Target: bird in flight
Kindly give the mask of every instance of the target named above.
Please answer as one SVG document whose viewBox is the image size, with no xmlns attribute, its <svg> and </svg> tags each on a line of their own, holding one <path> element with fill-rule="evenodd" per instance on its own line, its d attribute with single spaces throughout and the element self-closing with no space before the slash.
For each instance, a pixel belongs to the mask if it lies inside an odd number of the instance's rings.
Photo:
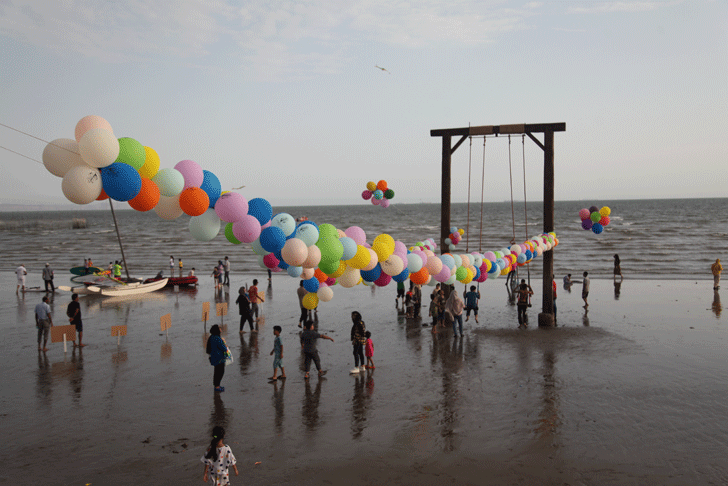
<svg viewBox="0 0 728 486">
<path fill-rule="evenodd" d="M 388 72 L 386 73 L 391 74 L 388 70 L 384 68 L 377 65 L 375 65 L 375 68 L 379 69 L 384 72 Z"/>
</svg>

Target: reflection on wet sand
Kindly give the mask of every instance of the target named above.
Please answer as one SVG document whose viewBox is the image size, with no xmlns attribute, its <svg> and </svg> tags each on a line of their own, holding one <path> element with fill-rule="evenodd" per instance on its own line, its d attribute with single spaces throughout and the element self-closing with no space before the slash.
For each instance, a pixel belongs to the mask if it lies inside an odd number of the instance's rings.
<svg viewBox="0 0 728 486">
<path fill-rule="evenodd" d="M 160 356 L 162 360 L 168 359 L 172 357 L 172 344 L 168 341 L 166 341 L 161 344 Z"/>
<path fill-rule="evenodd" d="M 275 432 L 280 435 L 283 431 L 284 415 L 284 400 L 285 380 L 276 380 L 273 384 L 272 404 L 275 411 L 274 420 Z"/>
<path fill-rule="evenodd" d="M 257 357 L 259 353 L 258 340 L 258 333 L 251 333 L 247 334 L 243 333 L 239 334 L 240 338 L 240 354 L 238 359 L 241 375 L 246 375 L 254 357 Z M 248 339 L 246 343 L 246 336 L 248 336 Z"/>
<path fill-rule="evenodd" d="M 587 309 L 586 308 L 582 317 L 582 323 L 584 327 L 589 327 L 590 325 L 590 321 L 588 315 L 589 310 Z"/>
<path fill-rule="evenodd" d="M 714 290 L 714 293 L 712 305 L 712 310 L 716 317 L 720 317 L 722 311 L 722 307 L 719 292 L 718 290 Z"/>
<path fill-rule="evenodd" d="M 560 425 L 559 408 L 559 397 L 557 385 L 557 381 L 555 377 L 555 367 L 557 359 L 553 349 L 544 349 L 543 354 L 541 373 L 543 377 L 542 403 L 543 407 L 539 413 L 539 419 L 535 431 L 538 437 L 553 441 Z"/>
<path fill-rule="evenodd" d="M 52 403 L 52 379 L 49 360 L 47 354 L 48 353 L 38 352 L 38 369 L 36 383 L 36 394 L 39 403 L 48 408 Z"/>
<path fill-rule="evenodd" d="M 361 436 L 366 427 L 367 415 L 371 407 L 370 402 L 374 384 L 373 377 L 373 370 L 368 370 L 367 373 L 360 373 L 354 376 L 354 392 L 352 400 L 351 419 L 351 428 L 352 438 L 357 439 Z"/>
<path fill-rule="evenodd" d="M 621 291 L 622 279 L 619 280 L 615 279 L 614 282 L 614 298 L 615 300 L 619 300 L 621 293 Z"/>
<path fill-rule="evenodd" d="M 210 415 L 209 424 L 210 430 L 217 425 L 221 426 L 226 429 L 227 429 L 230 422 L 231 409 L 225 407 L 221 393 L 213 393 L 213 406 Z"/>
<path fill-rule="evenodd" d="M 302 403 L 302 422 L 308 432 L 314 432 L 319 424 L 319 414 L 318 409 L 320 400 L 322 381 L 324 380 L 320 378 L 316 379 L 315 389 L 312 392 L 312 386 L 311 381 L 316 378 L 312 378 L 305 380 L 304 395 Z"/>
</svg>

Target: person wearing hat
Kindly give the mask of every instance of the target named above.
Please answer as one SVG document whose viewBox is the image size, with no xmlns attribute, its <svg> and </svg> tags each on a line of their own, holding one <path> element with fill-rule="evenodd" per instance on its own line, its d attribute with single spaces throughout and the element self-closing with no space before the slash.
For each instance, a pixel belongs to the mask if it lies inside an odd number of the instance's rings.
<svg viewBox="0 0 728 486">
<path fill-rule="evenodd" d="M 713 289 L 718 290 L 719 288 L 720 276 L 723 268 L 720 262 L 720 259 L 716 259 L 715 263 L 711 266 L 711 270 L 714 278 L 714 285 Z"/>
<path fill-rule="evenodd" d="M 53 284 L 54 273 L 53 269 L 50 267 L 50 263 L 46 263 L 44 268 L 42 272 L 42 277 L 44 281 L 45 285 L 45 291 L 49 293 L 49 284 L 51 288 L 50 292 L 55 292 L 54 282 Z"/>
<path fill-rule="evenodd" d="M 27 271 L 23 264 L 20 264 L 20 266 L 16 268 L 17 284 L 16 295 L 22 286 L 22 291 L 25 292 L 25 276 L 27 275 Z"/>
</svg>

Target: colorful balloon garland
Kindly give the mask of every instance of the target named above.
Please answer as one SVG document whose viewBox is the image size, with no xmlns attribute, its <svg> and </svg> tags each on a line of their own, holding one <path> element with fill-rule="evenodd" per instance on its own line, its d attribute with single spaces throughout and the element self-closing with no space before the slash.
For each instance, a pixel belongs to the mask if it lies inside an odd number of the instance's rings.
<svg viewBox="0 0 728 486">
<path fill-rule="evenodd" d="M 435 239 L 428 238 L 409 247 L 387 234 L 379 234 L 369 244 L 364 230 L 356 225 L 343 230 L 326 223 L 319 225 L 312 221 L 297 222 L 290 214 L 282 213 L 274 214 L 269 202 L 261 197 L 248 200 L 238 193 L 221 191 L 220 179 L 191 160 L 182 160 L 172 168 L 160 169 L 160 159 L 155 151 L 130 138 L 117 139 L 109 123 L 101 117 L 88 116 L 78 122 L 75 132 L 76 140 L 58 139 L 48 144 L 43 153 L 43 163 L 52 175 L 64 178 L 61 185 L 64 194 L 72 203 L 83 204 L 108 198 L 127 202 L 138 211 L 154 210 L 162 219 L 173 220 L 185 213 L 191 216 L 189 226 L 192 236 L 199 241 L 210 241 L 220 233 L 221 224 L 225 221 L 224 235 L 233 244 L 250 243 L 261 267 L 280 272 L 285 270 L 291 277 L 302 279 L 307 293 L 302 300 L 305 308 L 312 309 L 333 298 L 332 286 L 336 284 L 349 288 L 359 284 L 385 286 L 392 281 L 403 282 L 408 279 L 417 284 L 481 282 L 507 274 L 518 266 L 526 265 L 559 243 L 555 233 L 537 235 L 521 244 L 483 253 L 435 255 Z M 367 190 L 373 185 L 372 197 L 379 201 L 390 201 L 394 194 L 383 181 L 368 183 Z M 446 243 L 452 251 L 465 231 L 453 227 Z M 374 193 L 378 190 L 382 193 L 379 200 Z"/>
<path fill-rule="evenodd" d="M 366 185 L 366 189 L 361 193 L 363 200 L 370 200 L 374 206 L 375 205 L 385 208 L 389 207 L 390 203 L 389 201 L 394 198 L 395 193 L 392 189 L 388 188 L 387 182 L 385 180 L 381 180 L 376 183 L 370 180 Z"/>
</svg>

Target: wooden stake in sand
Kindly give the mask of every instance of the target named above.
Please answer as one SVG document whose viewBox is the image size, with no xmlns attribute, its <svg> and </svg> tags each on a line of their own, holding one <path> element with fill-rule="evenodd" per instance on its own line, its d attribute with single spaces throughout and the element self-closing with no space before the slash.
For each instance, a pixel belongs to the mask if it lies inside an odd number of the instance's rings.
<svg viewBox="0 0 728 486">
<path fill-rule="evenodd" d="M 205 324 L 205 328 L 206 326 L 206 322 L 208 321 L 210 312 L 210 302 L 204 302 L 202 305 L 202 320 Z"/>
<path fill-rule="evenodd" d="M 127 325 L 120 325 L 116 326 L 112 326 L 111 329 L 111 336 L 117 336 L 117 346 L 120 345 L 120 338 L 122 335 L 125 336 L 127 335 Z"/>
<path fill-rule="evenodd" d="M 167 314 L 160 317 L 160 325 L 161 331 L 165 332 L 166 331 L 168 338 L 168 330 L 171 326 L 171 313 Z"/>
<path fill-rule="evenodd" d="M 64 353 L 68 352 L 67 351 L 67 340 L 76 341 L 76 329 L 75 325 L 67 325 L 63 326 L 51 326 L 51 343 L 63 342 L 64 346 Z"/>
<path fill-rule="evenodd" d="M 221 327 L 224 327 L 224 321 L 223 323 L 224 318 L 227 314 L 228 308 L 228 304 L 226 303 L 217 303 L 216 306 L 216 315 L 221 317 Z"/>
</svg>

